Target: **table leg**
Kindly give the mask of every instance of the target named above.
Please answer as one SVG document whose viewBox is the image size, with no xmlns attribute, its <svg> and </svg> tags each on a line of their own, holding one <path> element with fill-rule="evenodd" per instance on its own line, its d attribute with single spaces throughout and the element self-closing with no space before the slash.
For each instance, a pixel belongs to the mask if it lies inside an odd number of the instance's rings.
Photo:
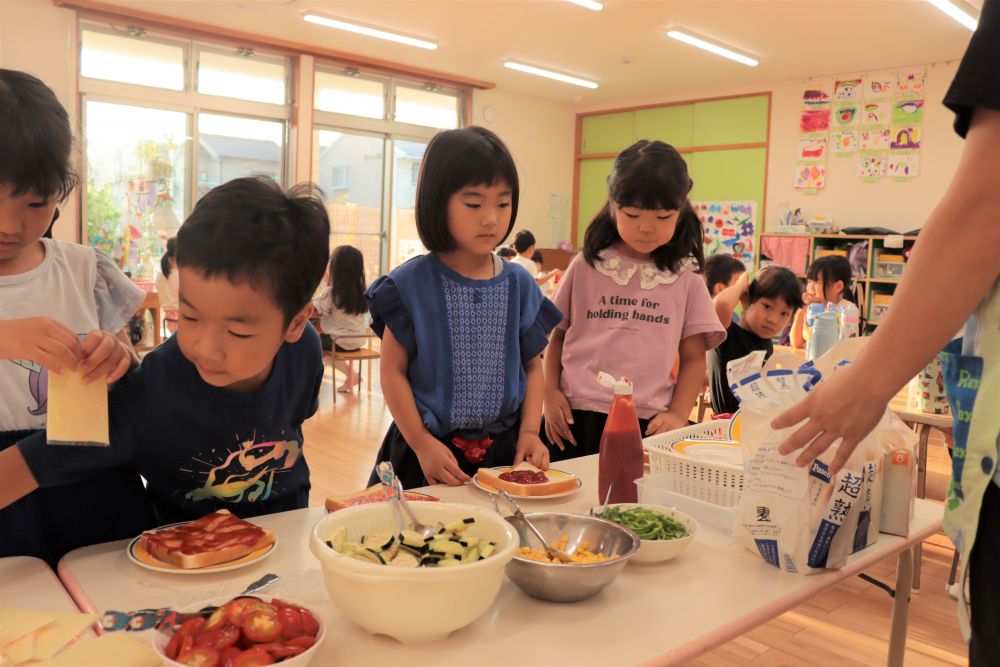
<svg viewBox="0 0 1000 667">
<path fill-rule="evenodd" d="M 909 605 L 913 572 L 914 555 L 913 550 L 907 549 L 899 553 L 897 564 L 897 574 L 891 621 L 891 630 L 887 662 L 887 667 L 903 667 L 908 620 Z"/>
<path fill-rule="evenodd" d="M 159 346 L 162 340 L 161 335 L 160 308 L 150 308 L 153 324 L 154 347 Z"/>
<path fill-rule="evenodd" d="M 928 445 L 929 435 L 932 427 L 927 424 L 920 424 L 918 428 L 917 481 L 916 497 L 921 499 L 925 498 L 926 492 Z M 913 547 L 913 589 L 919 590 L 920 584 L 922 557 L 922 544 L 918 543 Z"/>
</svg>

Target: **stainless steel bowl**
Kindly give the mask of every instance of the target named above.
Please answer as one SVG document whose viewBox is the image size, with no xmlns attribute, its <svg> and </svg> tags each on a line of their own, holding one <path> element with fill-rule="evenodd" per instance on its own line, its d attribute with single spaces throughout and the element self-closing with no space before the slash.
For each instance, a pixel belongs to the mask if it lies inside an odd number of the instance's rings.
<svg viewBox="0 0 1000 667">
<path fill-rule="evenodd" d="M 588 542 L 588 551 L 609 556 L 618 553 L 618 557 L 604 562 L 585 564 L 548 563 L 515 556 L 507 566 L 507 576 L 527 594 L 540 599 L 556 602 L 574 602 L 587 599 L 597 594 L 615 579 L 639 548 L 640 540 L 634 532 L 616 523 L 590 516 L 565 513 L 533 513 L 526 516 L 549 543 L 567 535 L 569 540 L 566 550 L 572 554 L 583 541 Z M 539 542 L 522 523 L 508 518 L 519 532 L 521 546 L 541 549 Z"/>
</svg>

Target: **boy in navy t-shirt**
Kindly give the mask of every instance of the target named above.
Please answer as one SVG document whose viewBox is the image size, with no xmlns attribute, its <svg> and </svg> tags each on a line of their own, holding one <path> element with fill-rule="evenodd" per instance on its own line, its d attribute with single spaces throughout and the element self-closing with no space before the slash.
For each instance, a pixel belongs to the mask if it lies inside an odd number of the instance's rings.
<svg viewBox="0 0 1000 667">
<path fill-rule="evenodd" d="M 48 445 L 43 431 L 0 453 L 0 509 L 35 488 L 65 484 L 110 468 L 132 467 L 148 481 L 147 490 L 160 523 L 195 519 L 223 507 L 244 518 L 307 506 L 310 474 L 303 454 L 302 422 L 315 413 L 324 369 L 319 338 L 308 322 L 311 297 L 323 275 L 328 259 L 329 220 L 322 200 L 310 187 L 297 187 L 286 194 L 269 178 L 242 178 L 219 186 L 202 198 L 176 236 L 180 318 L 176 335 L 148 354 L 141 365 L 113 386 L 109 399 L 111 446 L 104 448 Z"/>
</svg>

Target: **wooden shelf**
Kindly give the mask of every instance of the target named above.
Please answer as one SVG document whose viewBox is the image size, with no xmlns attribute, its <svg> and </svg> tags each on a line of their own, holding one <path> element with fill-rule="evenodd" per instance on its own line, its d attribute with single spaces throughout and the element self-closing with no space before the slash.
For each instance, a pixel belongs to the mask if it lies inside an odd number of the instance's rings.
<svg viewBox="0 0 1000 667">
<path fill-rule="evenodd" d="M 874 283 L 899 284 L 901 281 L 901 279 L 887 278 L 868 278 L 867 281 Z"/>
</svg>

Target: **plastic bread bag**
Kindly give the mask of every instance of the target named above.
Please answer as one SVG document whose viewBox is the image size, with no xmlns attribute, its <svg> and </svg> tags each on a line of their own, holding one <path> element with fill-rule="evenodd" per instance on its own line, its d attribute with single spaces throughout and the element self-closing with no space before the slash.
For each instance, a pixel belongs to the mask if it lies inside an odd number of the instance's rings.
<svg viewBox="0 0 1000 667">
<path fill-rule="evenodd" d="M 785 571 L 808 574 L 843 567 L 849 554 L 872 543 L 877 539 L 881 510 L 882 449 L 876 432 L 861 442 L 836 477 L 830 475 L 830 465 L 837 451 L 833 446 L 805 468 L 795 465 L 795 455 L 781 456 L 777 448 L 794 427 L 777 432 L 769 425 L 776 416 L 805 398 L 808 390 L 822 380 L 823 376 L 850 362 L 856 347 L 847 350 L 836 346 L 814 364 L 804 363 L 795 355 L 777 352 L 764 366 L 754 370 L 751 363 L 733 367 L 734 373 L 730 378 L 734 393 L 740 400 L 744 454 L 744 489 L 735 524 L 735 535 L 768 563 Z"/>
<path fill-rule="evenodd" d="M 880 526 L 880 532 L 906 537 L 909 535 L 909 526 L 914 514 L 915 508 L 916 477 L 915 452 L 918 441 L 918 436 L 901 421 L 895 414 L 889 413 L 880 426 L 879 433 L 886 451 L 884 461 L 884 474 Z"/>
</svg>

